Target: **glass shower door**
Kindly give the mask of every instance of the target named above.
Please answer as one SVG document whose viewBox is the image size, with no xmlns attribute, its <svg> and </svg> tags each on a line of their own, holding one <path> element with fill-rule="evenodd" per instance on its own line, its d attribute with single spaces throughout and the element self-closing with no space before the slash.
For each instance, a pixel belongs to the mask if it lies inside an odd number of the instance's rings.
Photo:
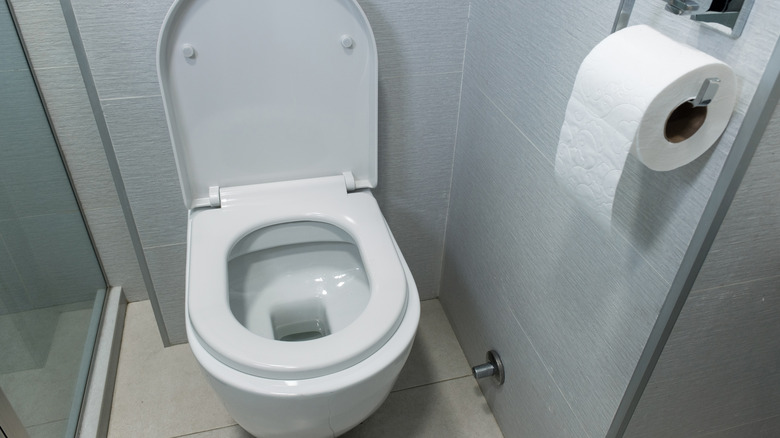
<svg viewBox="0 0 780 438">
<path fill-rule="evenodd" d="M 7 431 L 19 423 L 30 437 L 67 437 L 75 433 L 98 321 L 106 285 L 33 77 L 9 9 L 5 2 L 0 2 L 0 431 L 15 438 Z"/>
</svg>

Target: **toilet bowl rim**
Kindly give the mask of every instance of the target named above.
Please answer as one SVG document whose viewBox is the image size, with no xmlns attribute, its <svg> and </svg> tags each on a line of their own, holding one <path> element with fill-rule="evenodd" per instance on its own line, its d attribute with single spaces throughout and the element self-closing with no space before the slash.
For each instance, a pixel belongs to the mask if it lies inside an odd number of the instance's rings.
<svg viewBox="0 0 780 438">
<path fill-rule="evenodd" d="M 311 378 L 332 373 L 363 360 L 382 346 L 396 330 L 401 321 L 406 304 L 408 286 L 395 243 L 373 197 L 367 193 L 355 193 L 348 195 L 343 191 L 310 199 L 303 203 L 265 201 L 263 205 L 251 205 L 206 211 L 191 216 L 188 242 L 187 307 L 193 328 L 205 349 L 228 366 L 259 377 L 287 379 Z M 355 321 L 337 333 L 316 340 L 294 343 L 266 339 L 252 333 L 235 319 L 227 299 L 227 256 L 236 243 L 251 232 L 272 225 L 297 221 L 317 221 L 336 226 L 350 235 L 358 249 L 370 284 L 371 294 L 367 306 Z M 199 274 L 216 260 L 226 261 L 220 269 L 212 269 L 208 276 Z M 225 293 L 213 296 L 203 291 L 219 289 L 220 283 Z M 209 229 L 208 238 L 199 235 L 201 229 Z"/>
</svg>

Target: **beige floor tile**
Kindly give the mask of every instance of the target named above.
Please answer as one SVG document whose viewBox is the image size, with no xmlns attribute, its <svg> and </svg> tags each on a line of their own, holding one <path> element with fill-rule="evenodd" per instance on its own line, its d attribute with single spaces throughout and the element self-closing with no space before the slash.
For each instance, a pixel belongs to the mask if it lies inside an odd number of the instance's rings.
<svg viewBox="0 0 780 438">
<path fill-rule="evenodd" d="M 235 424 L 207 382 L 188 345 L 179 345 L 167 348 L 163 348 L 149 300 L 128 305 L 108 434 L 109 438 L 140 437 L 153 437 L 157 438 L 172 437 L 228 426 Z"/>
<path fill-rule="evenodd" d="M 404 368 L 401 372 L 393 390 L 399 390 L 470 375 L 470 368 L 452 329 L 440 304 L 438 299 L 422 301 L 421 306 L 421 317 L 414 345 Z"/>
<path fill-rule="evenodd" d="M 59 317 L 59 313 L 57 307 L 50 307 L 0 316 L 0 352 L 0 374 L 5 374 L 38 368 L 42 368 L 45 364 Z"/>
<path fill-rule="evenodd" d="M 65 435 L 68 422 L 67 420 L 62 420 L 30 427 L 26 428 L 30 438 L 61 438 Z"/>
<path fill-rule="evenodd" d="M 435 438 L 441 437 L 454 438 L 499 438 L 503 437 L 481 392 L 474 379 L 470 377 L 464 377 L 435 384 L 399 391 L 392 393 L 378 411 L 357 427 L 343 436 L 345 438 Z"/>
<path fill-rule="evenodd" d="M 239 426 L 235 425 L 236 426 L 231 426 L 188 435 L 176 438 L 253 438 L 251 435 Z"/>
<path fill-rule="evenodd" d="M 56 325 L 46 356 L 46 361 L 44 367 L 4 374 L 0 375 L 0 385 L 22 423 L 27 427 L 41 425 L 68 418 L 73 399 L 75 381 L 79 371 L 85 339 L 91 316 L 91 309 L 68 311 L 64 306 L 54 307 L 51 315 Z"/>
</svg>

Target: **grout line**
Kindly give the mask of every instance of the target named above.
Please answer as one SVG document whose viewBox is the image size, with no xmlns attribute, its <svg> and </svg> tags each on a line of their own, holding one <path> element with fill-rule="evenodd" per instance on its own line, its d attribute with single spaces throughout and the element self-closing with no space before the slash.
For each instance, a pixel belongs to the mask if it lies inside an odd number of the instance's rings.
<svg viewBox="0 0 780 438">
<path fill-rule="evenodd" d="M 431 386 L 447 382 L 461 379 L 465 378 L 469 378 L 472 376 L 469 374 L 465 374 L 465 375 L 454 377 L 449 378 L 433 382 L 426 383 L 408 387 L 403 389 L 391 390 L 391 394 L 408 390 Z"/>
<path fill-rule="evenodd" d="M 771 416 L 759 419 L 754 421 L 750 421 L 733 426 L 708 432 L 701 435 L 697 435 L 693 438 L 702 438 L 711 437 L 721 433 L 721 432 L 732 431 L 747 425 L 756 424 L 764 422 L 775 419 L 780 419 L 780 415 L 771 415 Z"/>
<path fill-rule="evenodd" d="M 79 68 L 78 64 L 73 64 L 71 65 L 61 65 L 57 66 L 39 67 L 33 67 L 34 72 L 35 71 L 45 71 L 58 70 L 73 69 L 73 68 L 77 69 Z"/>
<path fill-rule="evenodd" d="M 41 423 L 30 425 L 26 425 L 26 427 L 31 428 L 36 427 L 43 426 L 59 422 L 67 421 L 67 418 L 63 418 L 61 419 L 57 419 L 48 421 Z M 23 370 L 26 371 L 30 371 L 28 370 Z"/>
<path fill-rule="evenodd" d="M 458 109 L 456 119 L 455 134 L 453 143 L 451 164 L 450 165 L 450 178 L 447 195 L 447 204 L 442 232 L 442 238 L 439 270 L 438 289 L 436 293 L 437 298 L 441 293 L 441 286 L 443 282 L 445 263 L 447 230 L 449 221 L 454 177 L 455 160 L 458 140 L 458 136 L 460 129 L 460 119 L 462 106 L 464 75 L 465 77 L 465 67 L 471 12 L 471 2 L 469 2 L 467 16 L 463 55 L 461 67 L 461 79 L 458 98 Z"/>
<path fill-rule="evenodd" d="M 131 96 L 126 96 L 107 98 L 102 98 L 98 99 L 102 102 L 105 102 L 123 100 L 141 99 L 148 98 L 157 97 L 161 97 L 161 95 L 159 94 L 155 94 L 151 95 L 147 95 Z"/>
<path fill-rule="evenodd" d="M 698 293 L 708 292 L 720 289 L 729 288 L 736 286 L 740 286 L 752 283 L 769 280 L 770 279 L 780 279 L 780 275 L 768 275 L 768 276 L 741 281 L 714 286 L 702 289 L 692 289 L 690 293 L 692 295 Z"/>
<path fill-rule="evenodd" d="M 414 77 L 423 77 L 440 76 L 461 73 L 462 75 L 462 70 L 458 71 L 449 71 L 445 72 L 427 73 L 418 74 L 400 75 L 382 76 L 381 80 L 397 79 L 400 78 L 404 79 Z"/>
<path fill-rule="evenodd" d="M 80 211 L 77 207 L 72 209 L 58 210 L 53 211 L 44 213 L 36 214 L 21 216 L 10 219 L 3 220 L 2 222 L 9 221 L 15 221 L 19 222 L 23 220 L 30 219 L 39 218 L 47 216 L 52 216 L 56 215 L 67 214 L 80 213 Z"/>
<path fill-rule="evenodd" d="M 225 426 L 218 427 L 210 429 L 207 429 L 190 433 L 189 433 L 182 435 L 176 435 L 170 438 L 183 438 L 195 436 L 203 433 L 221 430 L 224 429 L 232 428 L 238 426 L 237 422 L 232 424 Z"/>
<path fill-rule="evenodd" d="M 535 345 L 527 333 L 517 317 L 514 310 L 510 307 L 510 313 L 525 337 L 531 346 L 536 356 L 545 369 L 546 373 L 574 416 L 578 421 L 582 431 L 587 437 L 591 436 L 588 433 L 583 421 L 573 407 L 566 396 L 561 389 L 557 381 L 550 371 L 550 369 L 538 351 Z"/>
<path fill-rule="evenodd" d="M 555 163 L 551 161 L 533 141 L 526 135 L 524 131 L 517 126 L 514 122 L 493 100 L 478 86 L 476 87 L 479 91 L 503 117 L 523 136 L 542 157 L 546 161 L 553 166 Z"/>
<path fill-rule="evenodd" d="M 176 243 L 160 245 L 150 246 L 145 246 L 143 247 L 144 251 L 149 250 L 170 247 L 182 245 L 186 245 L 187 241 L 184 242 Z"/>
</svg>

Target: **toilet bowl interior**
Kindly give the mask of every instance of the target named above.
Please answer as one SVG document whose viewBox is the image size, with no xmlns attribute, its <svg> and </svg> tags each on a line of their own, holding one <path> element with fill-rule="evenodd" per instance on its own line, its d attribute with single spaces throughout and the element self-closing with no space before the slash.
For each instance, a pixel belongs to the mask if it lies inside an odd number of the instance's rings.
<svg viewBox="0 0 780 438">
<path fill-rule="evenodd" d="M 228 259 L 229 304 L 234 317 L 245 327 L 256 335 L 279 341 L 304 341 L 316 339 L 338 332 L 358 318 L 368 304 L 371 289 L 358 246 L 350 235 L 336 226 L 321 222 L 301 221 L 267 226 L 252 232 L 240 239 L 231 250 Z"/>
</svg>

